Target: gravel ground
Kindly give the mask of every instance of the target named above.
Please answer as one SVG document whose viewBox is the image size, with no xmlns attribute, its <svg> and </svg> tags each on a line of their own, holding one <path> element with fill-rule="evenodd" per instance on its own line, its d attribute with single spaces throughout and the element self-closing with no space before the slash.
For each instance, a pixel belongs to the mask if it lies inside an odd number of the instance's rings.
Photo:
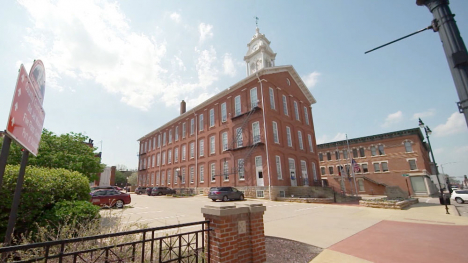
<svg viewBox="0 0 468 263">
<path fill-rule="evenodd" d="M 286 239 L 268 236 L 266 236 L 265 239 L 267 259 L 267 263 L 308 263 L 319 254 L 324 250 L 321 248 L 310 245 L 304 243 Z"/>
</svg>

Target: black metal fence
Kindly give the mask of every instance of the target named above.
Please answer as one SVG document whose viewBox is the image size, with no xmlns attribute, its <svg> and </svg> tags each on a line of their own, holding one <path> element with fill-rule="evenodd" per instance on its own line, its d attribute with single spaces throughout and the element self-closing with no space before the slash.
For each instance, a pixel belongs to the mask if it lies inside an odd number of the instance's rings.
<svg viewBox="0 0 468 263">
<path fill-rule="evenodd" d="M 210 262 L 210 254 L 208 253 L 210 245 L 210 228 L 209 221 L 199 221 L 190 223 L 145 229 L 134 230 L 110 234 L 30 244 L 6 247 L 0 247 L 1 262 L 43 262 L 48 263 L 89 262 L 117 262 L 121 263 L 132 262 L 158 262 L 162 263 L 177 262 Z M 190 232 L 190 228 L 196 228 Z"/>
</svg>

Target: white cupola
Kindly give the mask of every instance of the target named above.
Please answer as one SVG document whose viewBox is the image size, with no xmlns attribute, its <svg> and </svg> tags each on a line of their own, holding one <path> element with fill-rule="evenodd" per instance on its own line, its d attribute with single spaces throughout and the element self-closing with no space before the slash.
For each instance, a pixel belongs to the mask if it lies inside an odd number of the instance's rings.
<svg viewBox="0 0 468 263">
<path fill-rule="evenodd" d="M 264 35 L 259 32 L 259 28 L 257 26 L 255 35 L 252 38 L 249 44 L 247 44 L 248 49 L 247 53 L 244 57 L 244 61 L 246 62 L 247 70 L 247 76 L 255 73 L 263 68 L 271 67 L 275 67 L 275 59 L 276 55 L 270 47 L 270 42 Z"/>
</svg>

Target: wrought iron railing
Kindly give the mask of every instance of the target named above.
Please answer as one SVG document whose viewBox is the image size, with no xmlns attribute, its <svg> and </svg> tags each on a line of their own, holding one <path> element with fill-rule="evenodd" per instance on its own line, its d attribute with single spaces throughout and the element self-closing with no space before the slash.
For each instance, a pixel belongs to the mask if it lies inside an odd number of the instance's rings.
<svg viewBox="0 0 468 263">
<path fill-rule="evenodd" d="M 209 221 L 200 221 L 191 223 L 128 231 L 117 233 L 39 243 L 6 247 L 0 247 L 0 262 L 15 262 L 19 263 L 34 262 L 71 262 L 75 263 L 106 262 L 117 262 L 121 263 L 132 262 L 158 262 L 162 263 L 177 262 L 210 262 L 210 254 L 208 253 L 210 245 L 210 228 Z M 180 230 L 193 227 L 198 229 L 181 233 Z"/>
</svg>

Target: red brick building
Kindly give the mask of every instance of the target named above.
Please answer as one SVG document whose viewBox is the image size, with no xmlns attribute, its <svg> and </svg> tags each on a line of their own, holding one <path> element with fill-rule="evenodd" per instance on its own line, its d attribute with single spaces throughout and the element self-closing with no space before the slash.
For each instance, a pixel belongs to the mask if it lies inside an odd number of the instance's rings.
<svg viewBox="0 0 468 263">
<path fill-rule="evenodd" d="M 322 180 L 337 190 L 342 189 L 341 181 L 344 177 L 346 194 L 355 193 L 355 189 L 361 194 L 385 194 L 385 186 L 398 186 L 405 191 L 409 190 L 412 195 L 428 196 L 436 193 L 437 189 L 431 179 L 431 163 L 429 157 L 429 149 L 419 128 L 410 129 L 352 139 L 349 140 L 349 148 L 346 140 L 317 145 Z M 356 185 L 352 179 L 352 172 L 350 168 L 351 159 L 355 160 L 360 170 L 355 173 Z"/>
<path fill-rule="evenodd" d="M 250 197 L 274 197 L 289 186 L 320 185 L 321 181 L 318 169 L 318 160 L 311 107 L 316 101 L 298 74 L 292 66 L 274 66 L 276 55 L 269 46 L 270 42 L 258 29 L 248 45 L 248 50 L 245 59 L 247 67 L 247 77 L 187 112 L 185 102 L 181 102 L 180 116 L 140 138 L 139 171 L 138 185 L 143 186 L 169 186 L 175 188 L 193 188 L 197 193 L 206 192 L 212 186 L 234 186 Z"/>
</svg>

